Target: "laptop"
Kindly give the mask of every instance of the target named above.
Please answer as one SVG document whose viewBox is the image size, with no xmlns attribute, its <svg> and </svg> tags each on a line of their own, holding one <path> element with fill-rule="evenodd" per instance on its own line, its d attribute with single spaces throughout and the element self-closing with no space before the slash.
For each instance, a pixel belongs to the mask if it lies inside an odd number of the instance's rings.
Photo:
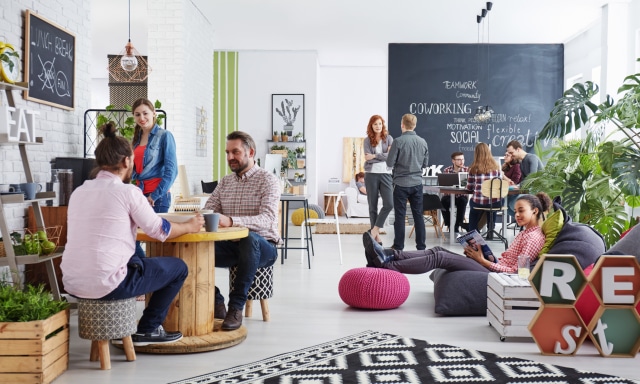
<svg viewBox="0 0 640 384">
<path fill-rule="evenodd" d="M 437 173 L 438 182 L 438 186 L 447 186 L 447 187 L 460 185 L 459 184 L 459 177 L 457 173 L 439 173 L 438 175 Z"/>
</svg>

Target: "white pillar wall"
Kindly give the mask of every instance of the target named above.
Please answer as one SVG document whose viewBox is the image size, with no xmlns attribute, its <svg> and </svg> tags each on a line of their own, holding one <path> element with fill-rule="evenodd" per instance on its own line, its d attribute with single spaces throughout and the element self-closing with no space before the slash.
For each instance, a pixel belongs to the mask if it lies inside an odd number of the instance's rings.
<svg viewBox="0 0 640 384">
<path fill-rule="evenodd" d="M 2 21 L 0 25 L 0 39 L 14 45 L 20 55 L 22 67 L 24 63 L 25 14 L 27 9 L 71 32 L 75 37 L 75 52 L 74 103 L 75 109 L 70 111 L 23 99 L 22 92 L 13 91 L 16 106 L 39 112 L 36 118 L 36 136 L 43 137 L 44 145 L 30 145 L 27 150 L 32 172 L 36 181 L 45 182 L 50 180 L 50 161 L 56 157 L 82 157 L 84 133 L 83 120 L 84 111 L 89 108 L 91 83 L 89 71 L 89 62 L 91 46 L 90 29 L 91 21 L 90 2 L 79 0 L 58 0 L 54 2 L 47 0 L 2 0 Z M 1 146 L 0 151 L 0 183 L 18 183 L 26 181 L 22 163 L 17 146 Z M 20 229 L 25 227 L 26 206 L 7 206 L 9 225 L 11 229 Z M 21 68 L 22 78 L 26 81 L 24 68 Z M 4 93 L 0 99 L 6 104 Z M 64 15 L 60 10 L 65 9 Z"/>
<path fill-rule="evenodd" d="M 148 0 L 148 56 L 152 71 L 148 79 L 148 96 L 151 101 L 160 100 L 168 118 L 168 128 L 176 138 L 178 163 L 186 166 L 190 194 L 201 193 L 200 180 L 210 181 L 212 172 L 212 119 L 213 87 L 212 83 L 213 69 L 213 26 L 189 0 L 170 0 L 158 1 Z M 207 117 L 206 128 L 207 132 L 206 157 L 198 156 L 196 115 L 202 108 Z M 174 198 L 182 192 L 183 188 L 178 178 L 172 189 Z"/>
</svg>

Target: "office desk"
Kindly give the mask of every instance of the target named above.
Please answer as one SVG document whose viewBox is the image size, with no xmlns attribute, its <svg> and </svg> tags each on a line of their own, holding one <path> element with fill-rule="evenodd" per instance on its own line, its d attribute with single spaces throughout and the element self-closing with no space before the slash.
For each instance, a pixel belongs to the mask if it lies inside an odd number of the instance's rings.
<svg viewBox="0 0 640 384">
<path fill-rule="evenodd" d="M 172 239 L 161 242 L 148 236 L 142 231 L 138 231 L 137 240 L 146 242 L 146 252 L 148 257 L 167 256 L 174 256 L 183 260 L 188 266 L 189 274 L 176 298 L 172 302 L 163 325 L 168 330 L 182 332 L 184 337 L 180 341 L 169 344 L 158 344 L 139 347 L 135 347 L 135 351 L 154 353 L 187 353 L 208 351 L 225 348 L 238 344 L 246 338 L 247 329 L 243 326 L 233 331 L 224 331 L 220 329 L 223 320 L 214 320 L 215 288 L 215 241 L 232 240 L 247 237 L 249 232 L 247 228 L 233 227 L 229 228 L 220 228 L 218 232 L 207 232 L 203 229 L 200 233 L 183 235 Z"/>
<path fill-rule="evenodd" d="M 443 194 L 456 195 L 461 195 L 465 194 L 470 195 L 473 193 L 465 188 L 460 188 L 448 186 L 432 186 L 424 185 L 423 188 L 423 193 Z M 450 200 L 450 206 L 449 241 L 450 245 L 455 245 L 455 234 L 452 230 L 455 226 L 455 216 L 454 212 L 455 208 L 455 195 Z M 511 189 L 510 187 L 508 195 L 517 195 L 523 192 L 518 188 Z"/>
</svg>

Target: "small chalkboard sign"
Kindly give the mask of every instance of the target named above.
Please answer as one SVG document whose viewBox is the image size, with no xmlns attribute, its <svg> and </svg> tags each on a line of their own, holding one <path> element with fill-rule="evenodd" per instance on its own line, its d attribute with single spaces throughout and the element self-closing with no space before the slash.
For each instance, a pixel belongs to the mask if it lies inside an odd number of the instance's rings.
<svg viewBox="0 0 640 384">
<path fill-rule="evenodd" d="M 75 35 L 63 28 L 27 10 L 25 28 L 25 71 L 29 89 L 24 94 L 25 99 L 34 101 L 69 110 L 74 110 L 75 45 Z"/>
</svg>

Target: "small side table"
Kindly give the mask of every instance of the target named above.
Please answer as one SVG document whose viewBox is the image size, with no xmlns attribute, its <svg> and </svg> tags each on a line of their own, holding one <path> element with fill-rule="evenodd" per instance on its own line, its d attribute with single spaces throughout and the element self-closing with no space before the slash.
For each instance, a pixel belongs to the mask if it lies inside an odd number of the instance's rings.
<svg viewBox="0 0 640 384">
<path fill-rule="evenodd" d="M 337 212 L 339 216 L 343 216 L 345 208 L 342 199 L 338 199 L 338 197 L 343 195 L 343 191 L 338 193 L 324 193 L 324 204 L 325 208 L 324 211 L 326 215 L 329 212 L 334 212 L 334 204 L 338 201 L 337 208 L 338 206 Z"/>
<path fill-rule="evenodd" d="M 517 275 L 501 273 L 489 273 L 488 277 L 487 298 L 487 317 L 491 326 L 495 328 L 499 334 L 501 341 L 505 341 L 507 337 L 531 337 L 528 326 L 540 305 L 540 301 L 535 293 L 528 280 L 522 280 Z"/>
</svg>

